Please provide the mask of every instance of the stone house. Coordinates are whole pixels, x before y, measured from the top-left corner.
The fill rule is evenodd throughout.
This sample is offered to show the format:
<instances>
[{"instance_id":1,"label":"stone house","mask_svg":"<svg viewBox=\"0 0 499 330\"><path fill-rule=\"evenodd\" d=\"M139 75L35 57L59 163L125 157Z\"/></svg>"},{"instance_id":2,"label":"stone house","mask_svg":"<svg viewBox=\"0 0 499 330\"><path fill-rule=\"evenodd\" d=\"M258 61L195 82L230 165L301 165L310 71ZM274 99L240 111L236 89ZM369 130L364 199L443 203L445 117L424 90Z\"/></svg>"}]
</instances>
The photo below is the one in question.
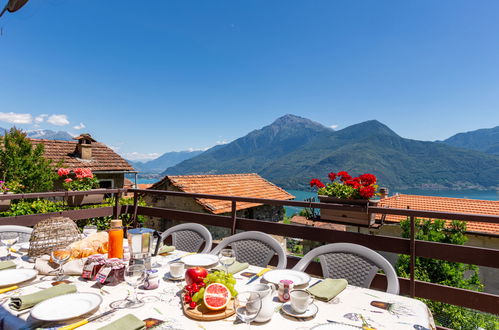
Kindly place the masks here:
<instances>
[{"instance_id":1,"label":"stone house","mask_svg":"<svg viewBox=\"0 0 499 330\"><path fill-rule=\"evenodd\" d=\"M76 141L51 140L39 139L29 139L33 145L44 144L44 157L51 160L54 166L60 163L62 167L73 169L80 168L90 168L98 179L101 188L124 188L125 173L136 173L133 167L124 159L104 144L96 141L88 134L83 134L74 138ZM62 189L62 181L55 183L55 190Z\"/></svg>"},{"instance_id":2,"label":"stone house","mask_svg":"<svg viewBox=\"0 0 499 330\"><path fill-rule=\"evenodd\" d=\"M246 174L202 175L170 176L166 176L160 181L152 185L149 189L187 192L188 193L199 193L219 195L260 198L288 200L296 198L284 190L254 173ZM191 198L161 195L146 195L145 200L148 205L152 206L219 215L231 216L231 201L197 198ZM247 218L277 222L283 219L286 210L281 206L266 205L254 203L237 202L237 217ZM148 225L162 231L177 223L169 219L150 219ZM209 227L215 240L230 235L229 228Z\"/></svg>"}]
</instances>

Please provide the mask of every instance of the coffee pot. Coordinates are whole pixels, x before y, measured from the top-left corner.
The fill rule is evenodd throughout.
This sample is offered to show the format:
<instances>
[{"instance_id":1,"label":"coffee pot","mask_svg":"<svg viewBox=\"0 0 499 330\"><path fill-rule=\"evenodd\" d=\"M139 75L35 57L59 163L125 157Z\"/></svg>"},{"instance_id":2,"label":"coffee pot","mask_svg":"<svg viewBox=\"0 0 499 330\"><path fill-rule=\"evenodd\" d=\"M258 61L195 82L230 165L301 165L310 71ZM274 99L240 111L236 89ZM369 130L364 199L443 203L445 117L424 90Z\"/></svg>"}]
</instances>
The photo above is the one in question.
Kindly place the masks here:
<instances>
[{"instance_id":1,"label":"coffee pot","mask_svg":"<svg viewBox=\"0 0 499 330\"><path fill-rule=\"evenodd\" d=\"M151 270L151 257L154 251L152 247L157 246L161 243L161 235L156 231L152 229L146 228L135 228L127 231L127 235L128 243L130 254L130 265L139 264L143 264L147 270ZM153 245L154 241L157 244Z\"/></svg>"}]
</instances>

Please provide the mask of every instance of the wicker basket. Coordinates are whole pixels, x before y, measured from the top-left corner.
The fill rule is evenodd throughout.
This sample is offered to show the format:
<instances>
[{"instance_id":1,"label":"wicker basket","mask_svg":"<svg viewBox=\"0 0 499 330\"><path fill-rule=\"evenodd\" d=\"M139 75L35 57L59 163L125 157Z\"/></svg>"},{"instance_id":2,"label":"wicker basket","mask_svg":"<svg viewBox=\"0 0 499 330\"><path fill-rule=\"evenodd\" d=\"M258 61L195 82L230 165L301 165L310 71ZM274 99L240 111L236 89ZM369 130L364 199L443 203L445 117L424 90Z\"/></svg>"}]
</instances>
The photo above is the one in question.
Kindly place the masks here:
<instances>
[{"instance_id":1,"label":"wicker basket","mask_svg":"<svg viewBox=\"0 0 499 330\"><path fill-rule=\"evenodd\" d=\"M30 245L28 253L29 257L37 257L42 255L49 254L56 248L66 247L80 238L80 233L77 226L74 221L69 218L61 217L54 217L42 221L35 225L30 240Z\"/></svg>"}]
</instances>

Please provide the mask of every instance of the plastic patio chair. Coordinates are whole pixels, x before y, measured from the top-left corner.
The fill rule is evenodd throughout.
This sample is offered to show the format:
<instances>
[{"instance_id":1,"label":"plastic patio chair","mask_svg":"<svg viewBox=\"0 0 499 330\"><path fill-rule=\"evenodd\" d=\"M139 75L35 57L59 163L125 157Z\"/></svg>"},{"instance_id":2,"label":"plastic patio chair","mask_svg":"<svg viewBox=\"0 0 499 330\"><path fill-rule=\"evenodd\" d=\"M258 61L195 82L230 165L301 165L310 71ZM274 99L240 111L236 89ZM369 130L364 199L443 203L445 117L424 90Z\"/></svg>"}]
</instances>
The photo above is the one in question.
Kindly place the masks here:
<instances>
[{"instance_id":1,"label":"plastic patio chair","mask_svg":"<svg viewBox=\"0 0 499 330\"><path fill-rule=\"evenodd\" d=\"M19 242L28 242L32 233L33 229L29 227L13 225L0 225L0 239L3 239L19 237L18 243Z\"/></svg>"},{"instance_id":2,"label":"plastic patio chair","mask_svg":"<svg viewBox=\"0 0 499 330\"><path fill-rule=\"evenodd\" d=\"M269 235L258 231L249 231L233 235L222 240L210 253L216 255L223 249L229 246L234 250L237 261L244 262L261 267L267 267L272 257L277 253L278 257L278 263L277 268L282 269L286 268L287 261L285 252L279 243L279 242Z\"/></svg>"},{"instance_id":3,"label":"plastic patio chair","mask_svg":"<svg viewBox=\"0 0 499 330\"><path fill-rule=\"evenodd\" d=\"M212 247L212 236L206 227L196 223L184 223L171 227L161 234L161 243L169 236L172 235L172 243L176 249L188 252L208 253ZM204 242L205 244L203 250L199 251Z\"/></svg>"},{"instance_id":4,"label":"plastic patio chair","mask_svg":"<svg viewBox=\"0 0 499 330\"><path fill-rule=\"evenodd\" d=\"M361 287L368 288L377 272L381 269L387 277L388 286L386 292L394 294L399 294L399 282L395 271L391 264L382 256L378 253L370 249L360 245L348 243L333 243L316 248L308 252L293 268L295 270L304 271L307 267L315 258L319 258L324 277L337 278L345 278L349 284Z\"/></svg>"}]
</instances>

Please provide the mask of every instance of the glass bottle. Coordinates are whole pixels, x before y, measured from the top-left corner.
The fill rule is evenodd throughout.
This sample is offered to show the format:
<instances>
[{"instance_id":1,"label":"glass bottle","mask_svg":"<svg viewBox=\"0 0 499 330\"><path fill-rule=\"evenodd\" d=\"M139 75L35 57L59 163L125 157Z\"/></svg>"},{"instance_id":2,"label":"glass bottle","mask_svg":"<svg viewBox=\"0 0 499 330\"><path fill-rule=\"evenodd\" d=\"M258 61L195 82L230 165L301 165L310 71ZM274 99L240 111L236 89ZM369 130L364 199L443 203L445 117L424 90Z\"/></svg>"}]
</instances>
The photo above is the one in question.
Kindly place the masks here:
<instances>
[{"instance_id":1,"label":"glass bottle","mask_svg":"<svg viewBox=\"0 0 499 330\"><path fill-rule=\"evenodd\" d=\"M116 258L123 259L123 246L124 232L122 224L122 220L117 219L115 220L111 220L111 226L108 232L109 236L109 243L108 258Z\"/></svg>"}]
</instances>

